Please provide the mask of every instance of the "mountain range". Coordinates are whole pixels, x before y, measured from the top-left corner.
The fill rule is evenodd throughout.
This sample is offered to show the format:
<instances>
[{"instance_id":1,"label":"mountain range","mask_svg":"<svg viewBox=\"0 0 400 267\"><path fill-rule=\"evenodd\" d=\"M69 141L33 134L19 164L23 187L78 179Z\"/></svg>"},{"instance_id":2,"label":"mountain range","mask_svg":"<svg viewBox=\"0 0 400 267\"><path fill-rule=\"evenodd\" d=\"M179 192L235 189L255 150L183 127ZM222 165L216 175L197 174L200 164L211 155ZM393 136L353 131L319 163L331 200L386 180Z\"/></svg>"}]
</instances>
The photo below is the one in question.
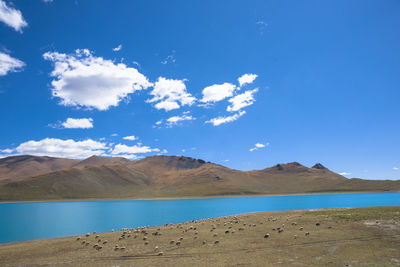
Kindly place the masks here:
<instances>
[{"instance_id":1,"label":"mountain range","mask_svg":"<svg viewBox=\"0 0 400 267\"><path fill-rule=\"evenodd\" d=\"M78 199L114 199L137 198L178 197L194 197L236 195L283 194L338 192L367 192L400 191L400 180L366 180L355 178L349 179L330 170L318 163L310 168L295 162L284 164L280 164L260 170L246 171L235 170L203 160L180 156L152 156L133 161L120 157L109 157L93 156L83 160L70 159L41 156L22 155L0 159L0 201L47 200Z\"/></svg>"}]
</instances>

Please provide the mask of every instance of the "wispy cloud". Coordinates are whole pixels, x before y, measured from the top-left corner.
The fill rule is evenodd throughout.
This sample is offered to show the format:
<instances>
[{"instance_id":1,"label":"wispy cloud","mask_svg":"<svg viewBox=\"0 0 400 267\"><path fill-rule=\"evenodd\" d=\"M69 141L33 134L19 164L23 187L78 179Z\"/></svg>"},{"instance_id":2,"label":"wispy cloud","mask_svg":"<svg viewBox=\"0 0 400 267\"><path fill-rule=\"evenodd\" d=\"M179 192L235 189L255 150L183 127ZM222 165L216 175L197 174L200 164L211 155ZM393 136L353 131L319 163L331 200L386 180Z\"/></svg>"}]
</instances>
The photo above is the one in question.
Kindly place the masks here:
<instances>
[{"instance_id":1,"label":"wispy cloud","mask_svg":"<svg viewBox=\"0 0 400 267\"><path fill-rule=\"evenodd\" d=\"M252 152L259 149L264 148L268 146L269 146L269 142L265 143L257 143L253 146L255 147L250 148L249 151Z\"/></svg>"},{"instance_id":2,"label":"wispy cloud","mask_svg":"<svg viewBox=\"0 0 400 267\"><path fill-rule=\"evenodd\" d=\"M18 10L8 6L7 5L3 0L0 0L0 21L13 28L18 32L22 33L22 28L28 26L28 24L24 19L22 15L21 11Z\"/></svg>"},{"instance_id":3,"label":"wispy cloud","mask_svg":"<svg viewBox=\"0 0 400 267\"><path fill-rule=\"evenodd\" d=\"M222 116L210 119L204 123L210 123L214 125L212 126L219 126L219 125L235 121L236 120L242 116L247 112L244 111L240 111L240 112L230 116Z\"/></svg>"},{"instance_id":4,"label":"wispy cloud","mask_svg":"<svg viewBox=\"0 0 400 267\"><path fill-rule=\"evenodd\" d=\"M241 94L239 94L229 100L229 101L231 104L231 105L227 107L227 111L231 112L235 112L242 109L243 108L252 105L255 101L254 94L258 92L258 88L251 90L249 90Z\"/></svg>"},{"instance_id":5,"label":"wispy cloud","mask_svg":"<svg viewBox=\"0 0 400 267\"><path fill-rule=\"evenodd\" d=\"M127 136L123 137L124 140L135 141L133 140L138 140L138 137L131 135L133 136Z\"/></svg>"},{"instance_id":6,"label":"wispy cloud","mask_svg":"<svg viewBox=\"0 0 400 267\"><path fill-rule=\"evenodd\" d=\"M257 21L256 24L257 26L258 24L259 30L260 35L263 35L265 30L268 26L268 25L265 21L261 20Z\"/></svg>"},{"instance_id":7,"label":"wispy cloud","mask_svg":"<svg viewBox=\"0 0 400 267\"><path fill-rule=\"evenodd\" d=\"M342 172L338 174L341 174L339 175L346 176L352 174L348 172Z\"/></svg>"},{"instance_id":8,"label":"wispy cloud","mask_svg":"<svg viewBox=\"0 0 400 267\"><path fill-rule=\"evenodd\" d=\"M121 44L116 47L112 49L114 52L120 51L122 49L122 45Z\"/></svg>"},{"instance_id":9,"label":"wispy cloud","mask_svg":"<svg viewBox=\"0 0 400 267\"><path fill-rule=\"evenodd\" d=\"M18 72L22 71L26 64L22 61L18 59L14 58L7 54L0 52L0 76L4 76L6 75L10 72Z\"/></svg>"},{"instance_id":10,"label":"wispy cloud","mask_svg":"<svg viewBox=\"0 0 400 267\"><path fill-rule=\"evenodd\" d=\"M174 51L173 49L172 54L168 55L162 62L161 60L161 64L165 65L169 63L174 63L176 62L175 53L175 49Z\"/></svg>"}]
</instances>

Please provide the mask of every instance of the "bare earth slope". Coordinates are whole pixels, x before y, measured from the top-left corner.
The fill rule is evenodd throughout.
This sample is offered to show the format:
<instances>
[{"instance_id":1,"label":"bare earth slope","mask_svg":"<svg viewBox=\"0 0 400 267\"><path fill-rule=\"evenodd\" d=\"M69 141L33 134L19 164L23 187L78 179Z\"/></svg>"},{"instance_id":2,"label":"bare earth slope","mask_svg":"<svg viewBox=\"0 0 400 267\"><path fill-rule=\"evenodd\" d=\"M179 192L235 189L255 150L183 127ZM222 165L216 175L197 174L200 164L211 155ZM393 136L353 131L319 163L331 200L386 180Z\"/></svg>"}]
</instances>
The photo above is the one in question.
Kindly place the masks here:
<instances>
[{"instance_id":1,"label":"bare earth slope","mask_svg":"<svg viewBox=\"0 0 400 267\"><path fill-rule=\"evenodd\" d=\"M50 172L62 169L70 168L79 162L79 160L60 158L56 158L44 156L34 156L24 155L22 156L16 156L4 158L0 159L0 183L8 182L23 177L33 176Z\"/></svg>"},{"instance_id":2,"label":"bare earth slope","mask_svg":"<svg viewBox=\"0 0 400 267\"><path fill-rule=\"evenodd\" d=\"M188 157L166 156L154 156L132 162L123 158L92 157L79 162L72 162L72 167L22 178L6 183L0 184L0 201L17 200L76 199L129 198L178 197L190 197L259 194L279 194L329 192L374 191L400 191L400 181L381 180L376 181L357 179L348 179L331 171L320 164L309 168L295 162L286 164L281 164L261 170L249 171L242 171L230 169L223 166Z\"/></svg>"},{"instance_id":3,"label":"bare earth slope","mask_svg":"<svg viewBox=\"0 0 400 267\"><path fill-rule=\"evenodd\" d=\"M324 210L265 212L224 217L165 226L123 230L114 232L101 233L78 237L70 237L0 245L0 266L7 266L133 266L337 266L400 266L400 207L372 207L370 208L333 209Z\"/></svg>"}]
</instances>

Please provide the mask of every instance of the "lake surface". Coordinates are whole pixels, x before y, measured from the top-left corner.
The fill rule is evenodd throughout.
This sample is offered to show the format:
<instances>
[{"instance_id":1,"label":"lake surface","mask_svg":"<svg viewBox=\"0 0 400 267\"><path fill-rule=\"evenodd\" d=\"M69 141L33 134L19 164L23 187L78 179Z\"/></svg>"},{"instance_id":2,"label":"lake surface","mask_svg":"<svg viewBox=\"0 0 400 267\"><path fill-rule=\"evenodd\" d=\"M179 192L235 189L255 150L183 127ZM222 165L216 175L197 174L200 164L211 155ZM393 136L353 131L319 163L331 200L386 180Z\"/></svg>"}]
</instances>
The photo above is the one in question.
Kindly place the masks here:
<instances>
[{"instance_id":1,"label":"lake surface","mask_svg":"<svg viewBox=\"0 0 400 267\"><path fill-rule=\"evenodd\" d=\"M141 200L90 201L5 203L0 203L0 243L49 238L83 234L89 232L106 232L112 229L131 228L148 225L152 226L215 217L240 214L252 212L267 211L346 207L383 206L400 206L400 193L353 193L351 194L326 194L304 195L272 196L214 198L198 199Z\"/></svg>"}]
</instances>

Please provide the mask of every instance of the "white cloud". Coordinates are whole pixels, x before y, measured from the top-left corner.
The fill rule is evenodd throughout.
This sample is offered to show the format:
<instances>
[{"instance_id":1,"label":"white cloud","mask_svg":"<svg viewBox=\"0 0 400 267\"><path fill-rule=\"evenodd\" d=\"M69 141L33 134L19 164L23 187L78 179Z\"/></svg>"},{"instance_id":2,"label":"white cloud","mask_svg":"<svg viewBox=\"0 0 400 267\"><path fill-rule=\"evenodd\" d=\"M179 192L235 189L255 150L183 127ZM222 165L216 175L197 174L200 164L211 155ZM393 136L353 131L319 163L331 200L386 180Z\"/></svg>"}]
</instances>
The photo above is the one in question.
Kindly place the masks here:
<instances>
[{"instance_id":1,"label":"white cloud","mask_svg":"<svg viewBox=\"0 0 400 267\"><path fill-rule=\"evenodd\" d=\"M50 3L54 1L52 0L41 0L46 3Z\"/></svg>"},{"instance_id":2,"label":"white cloud","mask_svg":"<svg viewBox=\"0 0 400 267\"><path fill-rule=\"evenodd\" d=\"M93 56L91 52L87 49L82 50L78 49L75 53L70 55L56 52L48 52L43 55L44 59L54 62L54 69L50 75L57 78L51 82L52 86L52 95L61 99L61 104L67 106L79 106L101 110L106 110L112 106L118 106L119 102L130 94L139 90L146 89L152 85L145 76L140 73L134 68L128 67L124 63L115 64L113 61Z\"/></svg>"},{"instance_id":3,"label":"white cloud","mask_svg":"<svg viewBox=\"0 0 400 267\"><path fill-rule=\"evenodd\" d=\"M211 123L215 126L218 126L222 124L232 122L236 120L242 116L247 112L243 111L240 111L240 112L235 114L231 116L213 118L205 122L206 123Z\"/></svg>"},{"instance_id":4,"label":"white cloud","mask_svg":"<svg viewBox=\"0 0 400 267\"><path fill-rule=\"evenodd\" d=\"M167 79L163 77L159 77L157 82L154 85L154 89L149 93L154 97L146 101L150 103L158 102L155 106L156 109L163 109L167 111L180 108L180 106L188 105L192 105L196 99L189 93L187 92L186 87L187 86L183 83L187 80L181 80Z\"/></svg>"},{"instance_id":5,"label":"white cloud","mask_svg":"<svg viewBox=\"0 0 400 267\"><path fill-rule=\"evenodd\" d=\"M257 92L258 92L258 88L251 90L249 90L230 99L229 100L230 104L231 102L233 104L227 107L227 111L232 112L238 111L239 110L245 107L253 104L255 100L253 95Z\"/></svg>"},{"instance_id":6,"label":"white cloud","mask_svg":"<svg viewBox=\"0 0 400 267\"><path fill-rule=\"evenodd\" d=\"M254 82L253 81L259 76L256 74L246 74L242 75L242 76L238 78L238 80L240 87L241 87L246 84L250 84Z\"/></svg>"},{"instance_id":7,"label":"white cloud","mask_svg":"<svg viewBox=\"0 0 400 267\"><path fill-rule=\"evenodd\" d=\"M397 167L393 167L393 171L394 169L396 171L400 169Z\"/></svg>"},{"instance_id":8,"label":"white cloud","mask_svg":"<svg viewBox=\"0 0 400 267\"><path fill-rule=\"evenodd\" d=\"M157 148L151 148L147 146L143 146L139 145L128 146L123 144L117 144L117 146L116 144L111 152L111 154L115 155L122 154L137 154L154 152L158 152L161 150Z\"/></svg>"},{"instance_id":9,"label":"white cloud","mask_svg":"<svg viewBox=\"0 0 400 267\"><path fill-rule=\"evenodd\" d=\"M4 153L9 154L13 152L15 150L9 149L2 149L4 150L0 150L1 153Z\"/></svg>"},{"instance_id":10,"label":"white cloud","mask_svg":"<svg viewBox=\"0 0 400 267\"><path fill-rule=\"evenodd\" d=\"M61 124L65 128L80 128L84 129L93 128L93 119L91 118L83 118L77 119L71 118L67 118L67 120Z\"/></svg>"},{"instance_id":11,"label":"white cloud","mask_svg":"<svg viewBox=\"0 0 400 267\"><path fill-rule=\"evenodd\" d=\"M27 26L28 24L24 19L22 15L21 11L15 9L6 5L6 3L2 0L0 0L0 21L1 21L11 27L15 30L22 33L22 28Z\"/></svg>"},{"instance_id":12,"label":"white cloud","mask_svg":"<svg viewBox=\"0 0 400 267\"><path fill-rule=\"evenodd\" d=\"M117 133L113 133L113 134L110 135L114 137L118 136L118 134Z\"/></svg>"},{"instance_id":13,"label":"white cloud","mask_svg":"<svg viewBox=\"0 0 400 267\"><path fill-rule=\"evenodd\" d=\"M349 175L352 173L346 172L340 172L342 173L338 173L343 176Z\"/></svg>"},{"instance_id":14,"label":"white cloud","mask_svg":"<svg viewBox=\"0 0 400 267\"><path fill-rule=\"evenodd\" d=\"M104 155L107 148L108 148L106 144L102 142L98 142L91 139L87 139L82 141L75 141L71 139L64 140L55 138L47 138L37 141L33 140L22 143L14 149L6 149L2 152L9 153L14 152L14 155L19 155L23 154L26 155L49 156L55 157L76 158L80 159L89 157L93 155Z\"/></svg>"},{"instance_id":15,"label":"white cloud","mask_svg":"<svg viewBox=\"0 0 400 267\"><path fill-rule=\"evenodd\" d=\"M122 45L121 44L116 47L112 49L114 52L120 51L122 49Z\"/></svg>"},{"instance_id":16,"label":"white cloud","mask_svg":"<svg viewBox=\"0 0 400 267\"><path fill-rule=\"evenodd\" d=\"M135 136L127 136L123 137L124 140L128 140L133 141L139 139Z\"/></svg>"},{"instance_id":17,"label":"white cloud","mask_svg":"<svg viewBox=\"0 0 400 267\"><path fill-rule=\"evenodd\" d=\"M203 89L202 93L203 95L203 99L202 97L201 102L217 102L222 100L233 95L233 93L237 88L236 86L230 83L226 83L222 84L215 84L207 87Z\"/></svg>"},{"instance_id":18,"label":"white cloud","mask_svg":"<svg viewBox=\"0 0 400 267\"><path fill-rule=\"evenodd\" d=\"M195 118L190 115L182 114L184 115L179 116L175 116L171 117L166 120L169 127L170 126L175 125L182 121L193 120L195 120Z\"/></svg>"},{"instance_id":19,"label":"white cloud","mask_svg":"<svg viewBox=\"0 0 400 267\"><path fill-rule=\"evenodd\" d=\"M162 124L162 120L160 120L155 123L157 125L161 125Z\"/></svg>"},{"instance_id":20,"label":"white cloud","mask_svg":"<svg viewBox=\"0 0 400 267\"><path fill-rule=\"evenodd\" d=\"M268 142L264 144L260 143L256 143L253 148L250 148L249 151L251 152L259 149L264 148L270 145L269 144Z\"/></svg>"},{"instance_id":21,"label":"white cloud","mask_svg":"<svg viewBox=\"0 0 400 267\"><path fill-rule=\"evenodd\" d=\"M25 63L18 59L12 57L7 54L0 52L0 76L3 76L10 72L17 72L22 71L22 70L25 65Z\"/></svg>"}]
</instances>

